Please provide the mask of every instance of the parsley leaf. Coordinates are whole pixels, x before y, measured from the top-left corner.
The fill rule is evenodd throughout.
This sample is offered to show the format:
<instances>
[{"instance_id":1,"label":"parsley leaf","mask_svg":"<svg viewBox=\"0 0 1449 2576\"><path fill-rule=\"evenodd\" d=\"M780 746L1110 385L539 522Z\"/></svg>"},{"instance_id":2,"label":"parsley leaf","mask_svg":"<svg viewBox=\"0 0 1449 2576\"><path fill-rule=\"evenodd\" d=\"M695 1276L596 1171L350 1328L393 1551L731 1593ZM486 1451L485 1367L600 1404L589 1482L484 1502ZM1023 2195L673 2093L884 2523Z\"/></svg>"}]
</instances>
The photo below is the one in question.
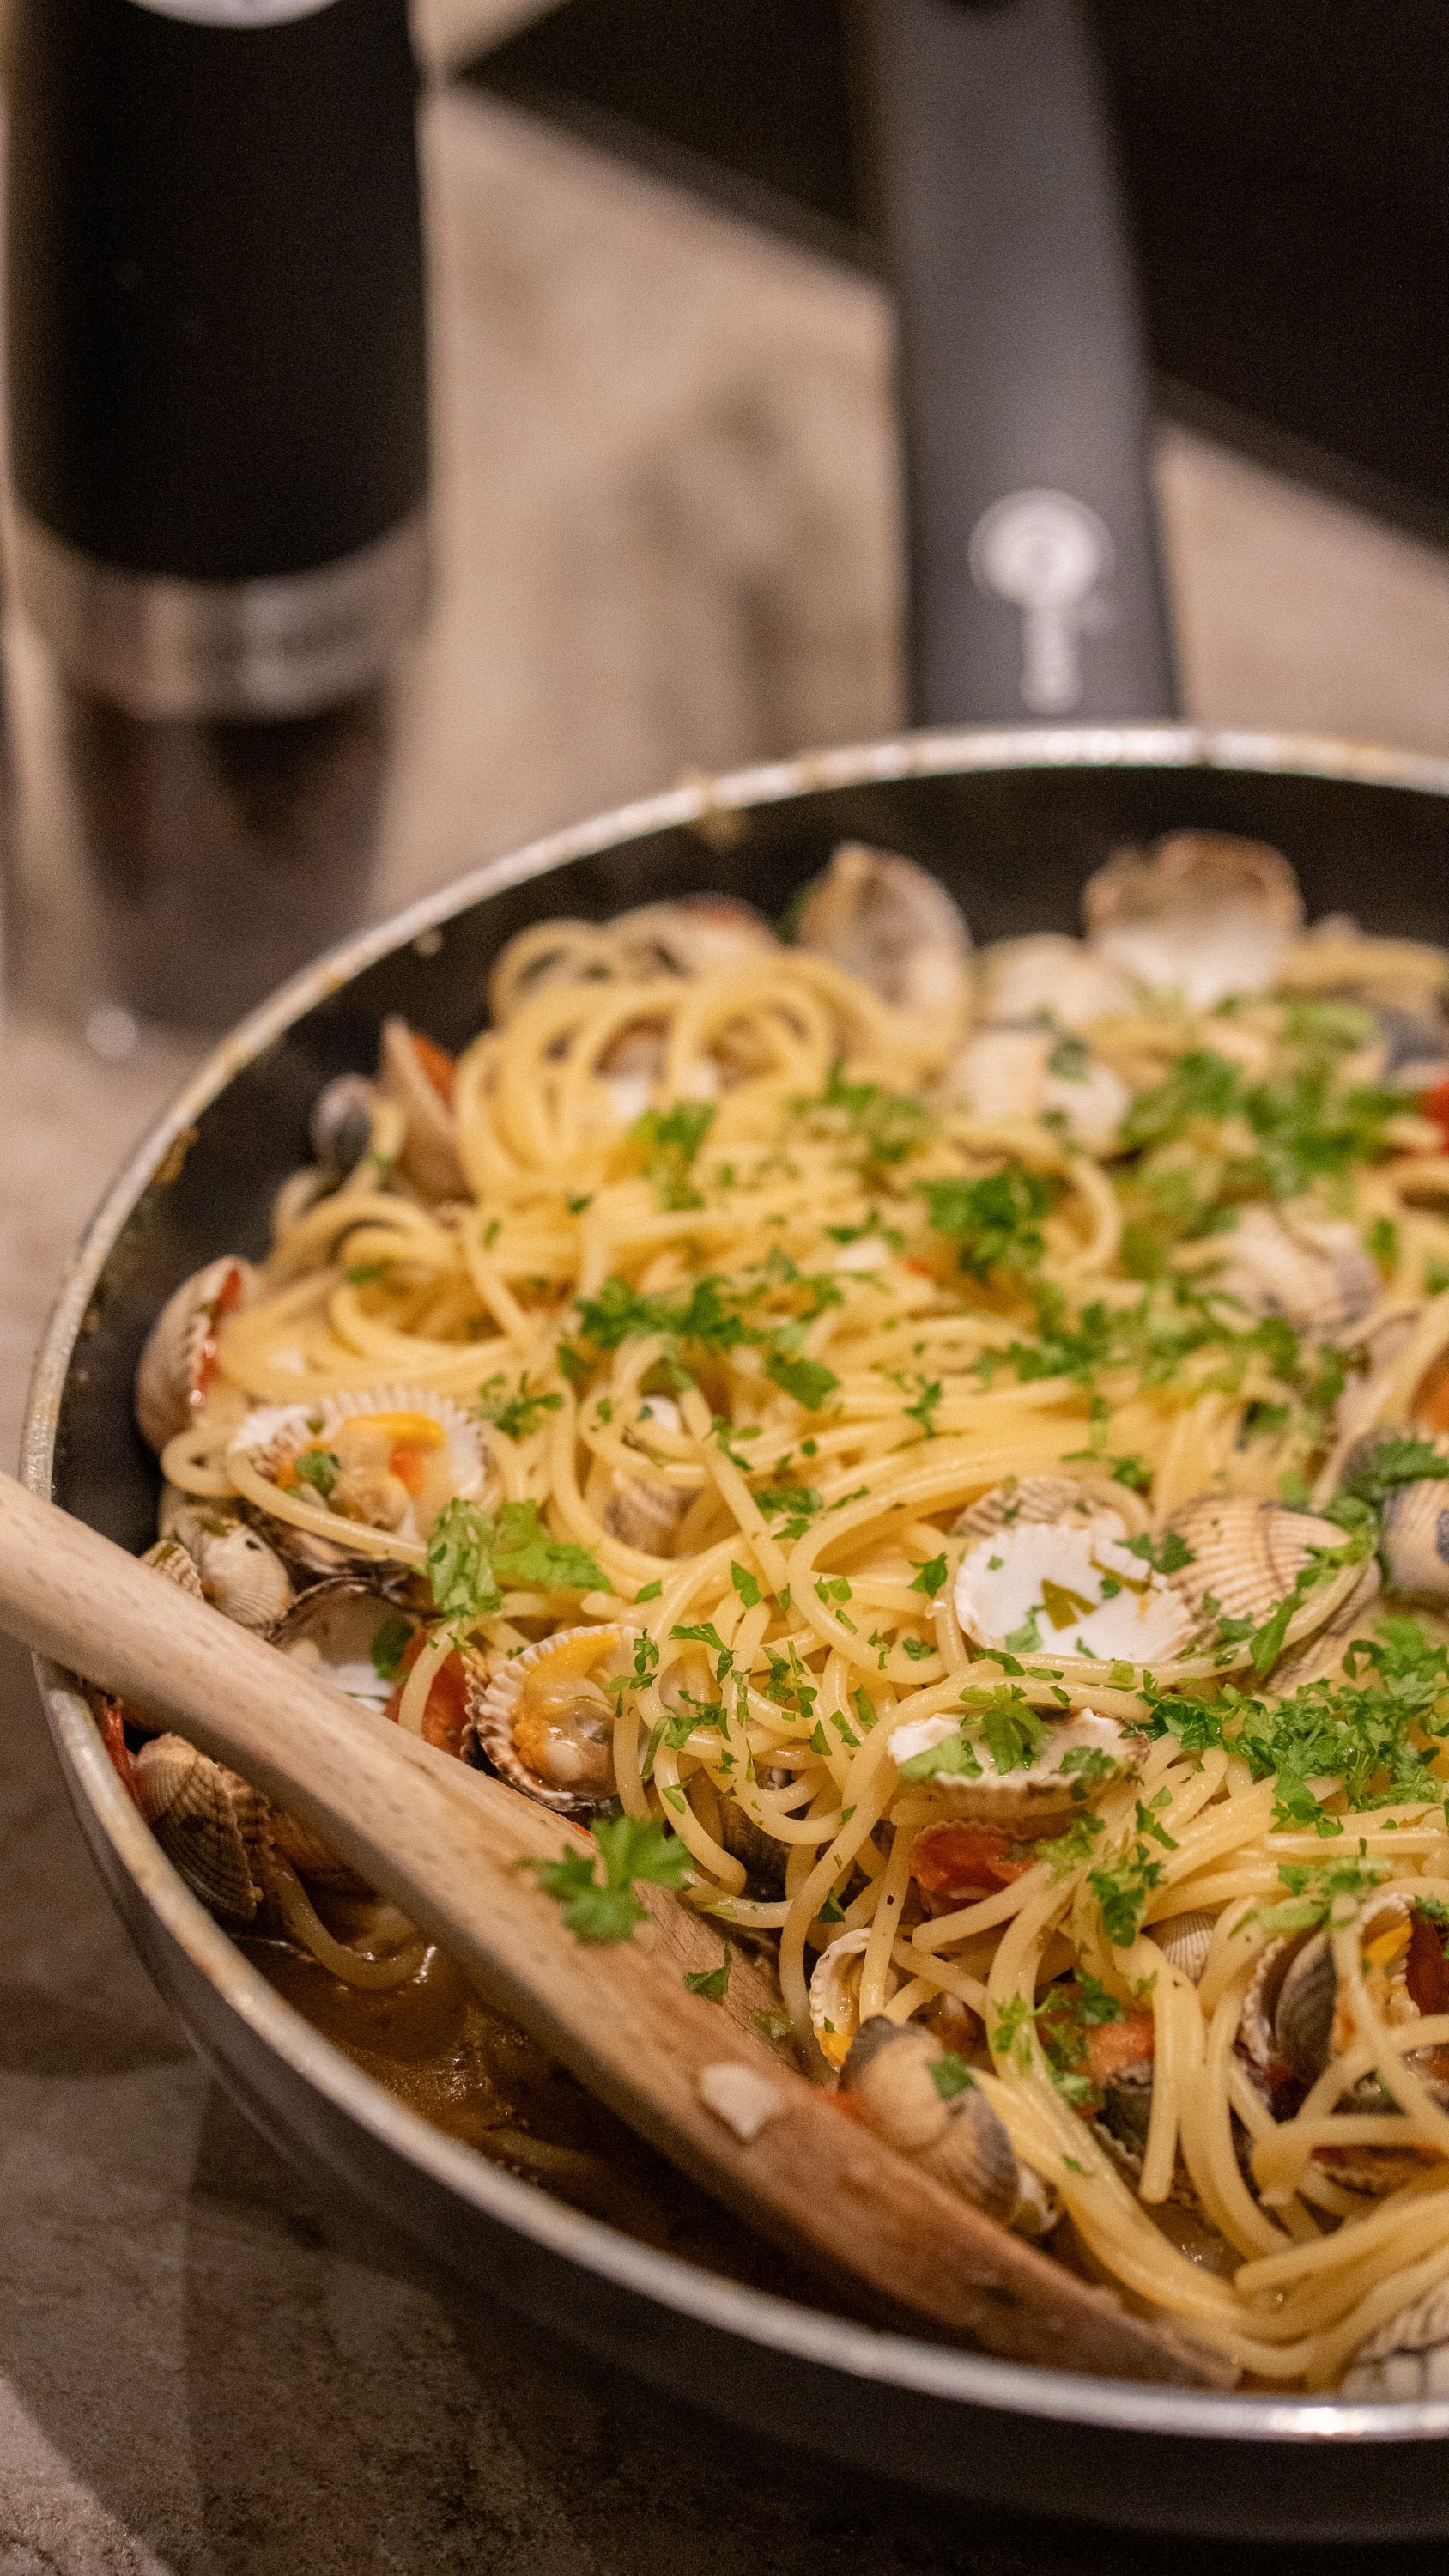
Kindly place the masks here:
<instances>
[{"instance_id":1,"label":"parsley leaf","mask_svg":"<svg viewBox=\"0 0 1449 2576\"><path fill-rule=\"evenodd\" d=\"M830 1369L821 1363L776 1352L766 1361L766 1373L770 1379L809 1411L818 1411L839 1385L839 1379Z\"/></svg>"},{"instance_id":2,"label":"parsley leaf","mask_svg":"<svg viewBox=\"0 0 1449 2576\"><path fill-rule=\"evenodd\" d=\"M535 1432L541 1415L560 1409L564 1399L556 1392L529 1393L526 1370L521 1377L517 1395L511 1399L506 1396L506 1380L501 1373L492 1377L480 1388L476 1411L495 1426L511 1441L518 1442Z\"/></svg>"},{"instance_id":3,"label":"parsley leaf","mask_svg":"<svg viewBox=\"0 0 1449 2576\"><path fill-rule=\"evenodd\" d=\"M1025 1273L1038 1268L1046 1246L1038 1221L1055 1205L1064 1185L1056 1175L1034 1173L1019 1162L1011 1162L999 1172L974 1181L954 1177L917 1184L927 1204L930 1229L957 1244L959 1269L985 1284L994 1272Z\"/></svg>"},{"instance_id":4,"label":"parsley leaf","mask_svg":"<svg viewBox=\"0 0 1449 2576\"><path fill-rule=\"evenodd\" d=\"M632 1938L636 1925L646 1918L647 1909L635 1893L635 1883L642 1881L677 1890L687 1883L691 1862L687 1846L653 1820L621 1816L596 1822L591 1829L598 1854L574 1850L553 1861L525 1861L521 1866L535 1871L543 1888L562 1906L564 1924L584 1943L602 1945ZM605 1867L602 1883L597 1878L598 1857Z\"/></svg>"},{"instance_id":5,"label":"parsley leaf","mask_svg":"<svg viewBox=\"0 0 1449 2576\"><path fill-rule=\"evenodd\" d=\"M446 1619L473 1619L497 1611L504 1587L578 1592L613 1589L591 1553L577 1546L553 1540L544 1527L534 1501L506 1502L491 1516L472 1503L456 1498L438 1516L429 1541L428 1562L436 1606Z\"/></svg>"},{"instance_id":6,"label":"parsley leaf","mask_svg":"<svg viewBox=\"0 0 1449 2576\"><path fill-rule=\"evenodd\" d=\"M688 1175L717 1115L714 1103L681 1101L666 1111L648 1110L630 1126L629 1141L639 1151L643 1176L655 1187L658 1206L665 1210L681 1210L699 1207L703 1202Z\"/></svg>"},{"instance_id":7,"label":"parsley leaf","mask_svg":"<svg viewBox=\"0 0 1449 2576\"><path fill-rule=\"evenodd\" d=\"M685 1972L683 1980L688 1990L712 2002L723 2004L728 1991L732 1966L732 1954L730 1945L725 1943L721 1965L710 1971Z\"/></svg>"}]
</instances>

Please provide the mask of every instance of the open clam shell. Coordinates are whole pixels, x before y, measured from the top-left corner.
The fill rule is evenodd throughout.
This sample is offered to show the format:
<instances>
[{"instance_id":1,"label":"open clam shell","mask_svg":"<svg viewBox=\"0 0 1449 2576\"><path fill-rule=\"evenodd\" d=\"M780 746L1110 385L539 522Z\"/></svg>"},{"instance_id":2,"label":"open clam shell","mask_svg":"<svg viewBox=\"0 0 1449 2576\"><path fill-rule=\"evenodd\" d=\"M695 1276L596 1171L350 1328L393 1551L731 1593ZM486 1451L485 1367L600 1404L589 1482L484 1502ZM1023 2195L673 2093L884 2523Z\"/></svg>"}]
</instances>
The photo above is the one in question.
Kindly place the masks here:
<instances>
[{"instance_id":1,"label":"open clam shell","mask_svg":"<svg viewBox=\"0 0 1449 2576\"><path fill-rule=\"evenodd\" d=\"M1292 1591L1297 1578L1318 1551L1341 1548L1345 1534L1336 1524L1278 1503L1237 1495L1195 1497L1171 1515L1167 1526L1192 1550L1191 1560L1167 1578L1196 1618L1223 1616L1261 1624ZM1309 1594L1299 1615L1308 1626L1320 1626L1341 1603L1344 1591L1325 1584L1318 1595ZM1313 1609L1321 1609L1321 1621L1312 1619ZM1208 1601L1217 1603L1216 1611L1204 1610Z\"/></svg>"},{"instance_id":2,"label":"open clam shell","mask_svg":"<svg viewBox=\"0 0 1449 2576\"><path fill-rule=\"evenodd\" d=\"M253 1266L238 1255L219 1258L183 1282L167 1302L148 1335L136 1373L135 1414L145 1439L157 1454L191 1422L204 1403L216 1371L218 1338L225 1317L245 1302L257 1277Z\"/></svg>"},{"instance_id":3,"label":"open clam shell","mask_svg":"<svg viewBox=\"0 0 1449 2576\"><path fill-rule=\"evenodd\" d=\"M1390 1590L1408 1599L1437 1606L1449 1603L1449 1480L1427 1479L1396 1487L1387 1495L1381 1511L1380 1541Z\"/></svg>"},{"instance_id":4,"label":"open clam shell","mask_svg":"<svg viewBox=\"0 0 1449 2576\"><path fill-rule=\"evenodd\" d=\"M318 1165L329 1182L338 1184L353 1171L368 1149L378 1089L366 1076L347 1072L326 1085L315 1101L308 1122L309 1140Z\"/></svg>"},{"instance_id":5,"label":"open clam shell","mask_svg":"<svg viewBox=\"0 0 1449 2576\"><path fill-rule=\"evenodd\" d=\"M806 891L795 921L797 944L852 974L895 1008L939 1017L948 1031L963 1026L970 1004L970 931L957 905L936 878L904 856L855 841L839 844L826 870Z\"/></svg>"},{"instance_id":6,"label":"open clam shell","mask_svg":"<svg viewBox=\"0 0 1449 2576\"><path fill-rule=\"evenodd\" d=\"M1271 846L1226 833L1184 831L1169 836L1146 850L1120 850L1086 883L1082 910L1091 944L1103 958L1153 988L1179 992L1192 1004L1207 1008L1229 995L1267 991L1275 982L1280 960L1303 921L1303 903L1291 864Z\"/></svg>"},{"instance_id":7,"label":"open clam shell","mask_svg":"<svg viewBox=\"0 0 1449 2576\"><path fill-rule=\"evenodd\" d=\"M911 1781L923 1780L950 1818L990 1825L1019 1840L1056 1832L1116 1780L1130 1776L1140 1767L1141 1755L1114 1721L1083 1707L1074 1717L1053 1721L1030 1764L999 1772L984 1744L978 1751L979 1775L974 1777L956 1768L930 1769L930 1754L960 1736L957 1721L942 1717L907 1722L891 1738L891 1752L898 1765L912 1762Z\"/></svg>"},{"instance_id":8,"label":"open clam shell","mask_svg":"<svg viewBox=\"0 0 1449 2576\"><path fill-rule=\"evenodd\" d=\"M1339 1607L1320 1629L1282 1658L1273 1669L1274 1693L1286 1696L1317 1681L1342 1679L1344 1652L1354 1640L1370 1634L1375 1610L1383 1587L1378 1560L1372 1557L1357 1569L1357 1578Z\"/></svg>"},{"instance_id":9,"label":"open clam shell","mask_svg":"<svg viewBox=\"0 0 1449 2576\"><path fill-rule=\"evenodd\" d=\"M859 1926L836 1936L820 1953L809 1981L809 2006L812 2028L822 2055L833 2069L843 2068L855 2037L859 2023L858 2000L861 1965L869 1937L869 1928Z\"/></svg>"},{"instance_id":10,"label":"open clam shell","mask_svg":"<svg viewBox=\"0 0 1449 2576\"><path fill-rule=\"evenodd\" d=\"M1406 2401L1449 2397L1449 2281L1440 2281L1371 2335L1355 2352L1340 2386L1339 2395L1346 2400Z\"/></svg>"},{"instance_id":11,"label":"open clam shell","mask_svg":"<svg viewBox=\"0 0 1449 2576\"><path fill-rule=\"evenodd\" d=\"M1063 1518L1005 1521L966 1552L957 1570L952 1600L963 1632L988 1651L1124 1662L1158 1668L1181 1656L1190 1643L1196 1622L1184 1598L1139 1555L1126 1548L1127 1524L1115 1509L1074 1509Z\"/></svg>"},{"instance_id":12,"label":"open clam shell","mask_svg":"<svg viewBox=\"0 0 1449 2576\"><path fill-rule=\"evenodd\" d=\"M1100 1153L1111 1147L1131 1098L1127 1085L1111 1067L1091 1054L1080 1039L1047 1027L994 1025L977 1031L955 1058L944 1079L943 1096L981 1123L994 1124L1051 1116L1074 1141Z\"/></svg>"},{"instance_id":13,"label":"open clam shell","mask_svg":"<svg viewBox=\"0 0 1449 2576\"><path fill-rule=\"evenodd\" d=\"M613 942L623 974L645 980L661 977L691 978L749 964L754 957L779 949L779 941L769 922L752 906L739 899L712 893L699 893L640 907L619 917L612 926Z\"/></svg>"},{"instance_id":14,"label":"open clam shell","mask_svg":"<svg viewBox=\"0 0 1449 2576\"><path fill-rule=\"evenodd\" d=\"M313 1585L287 1608L270 1631L271 1643L347 1696L380 1710L387 1708L399 1662L416 1622L376 1587L360 1577L335 1577Z\"/></svg>"},{"instance_id":15,"label":"open clam shell","mask_svg":"<svg viewBox=\"0 0 1449 2576\"><path fill-rule=\"evenodd\" d=\"M159 1537L143 1554L140 1562L152 1568L183 1590L198 1598L202 1597L203 1590L201 1578L192 1555L179 1539L171 1536Z\"/></svg>"},{"instance_id":16,"label":"open clam shell","mask_svg":"<svg viewBox=\"0 0 1449 2576\"><path fill-rule=\"evenodd\" d=\"M1287 1218L1256 1204L1244 1207L1211 1276L1214 1290L1232 1297L1254 1315L1282 1317L1296 1328L1324 1339L1347 1330L1365 1319L1381 1293L1383 1281L1353 1226L1336 1219Z\"/></svg>"},{"instance_id":17,"label":"open clam shell","mask_svg":"<svg viewBox=\"0 0 1449 2576\"><path fill-rule=\"evenodd\" d=\"M467 1184L457 1157L456 1128L451 1102L452 1060L412 1030L402 1018L394 1016L384 1021L378 1071L379 1086L403 1111L406 1123L399 1164L402 1174L423 1197L436 1201L467 1197Z\"/></svg>"},{"instance_id":18,"label":"open clam shell","mask_svg":"<svg viewBox=\"0 0 1449 2576\"><path fill-rule=\"evenodd\" d=\"M325 1513L337 1535L299 1528L278 1509L266 1532L285 1556L318 1572L341 1572L386 1559L394 1535L414 1547L424 1543L439 1510L451 1499L484 1500L498 1480L478 1423L448 1398L401 1384L343 1393L315 1403L257 1408L239 1424L227 1452L230 1471L239 1463L275 1491L279 1504L289 1496Z\"/></svg>"},{"instance_id":19,"label":"open clam shell","mask_svg":"<svg viewBox=\"0 0 1449 2576\"><path fill-rule=\"evenodd\" d=\"M1079 1484L1067 1479L1043 1475L1008 1479L996 1485L958 1515L952 1530L980 1539L1005 1526L1057 1522L1072 1514L1085 1518L1092 1508Z\"/></svg>"},{"instance_id":20,"label":"open clam shell","mask_svg":"<svg viewBox=\"0 0 1449 2576\"><path fill-rule=\"evenodd\" d=\"M992 944L979 953L978 968L981 1017L989 1024L1029 1023L1044 1018L1060 1030L1083 1033L1102 1017L1130 1012L1139 1006L1140 989L1135 978L1082 941L1063 934L1041 933Z\"/></svg>"},{"instance_id":21,"label":"open clam shell","mask_svg":"<svg viewBox=\"0 0 1449 2576\"><path fill-rule=\"evenodd\" d=\"M1009 2222L1021 2195L1019 2166L1006 2129L979 2087L970 2082L952 2096L940 2092L933 2071L944 2055L937 2040L918 2025L897 2025L878 2015L859 2027L843 2062L840 2085L866 2124L977 2208L1003 2223Z\"/></svg>"},{"instance_id":22,"label":"open clam shell","mask_svg":"<svg viewBox=\"0 0 1449 2576\"><path fill-rule=\"evenodd\" d=\"M265 1897L260 1862L267 1831L267 1808L243 1779L206 1757L179 1736L165 1733L150 1740L135 1758L136 1795L142 1812L160 1845L193 1892L229 1927L240 1928L254 1921Z\"/></svg>"},{"instance_id":23,"label":"open clam shell","mask_svg":"<svg viewBox=\"0 0 1449 2576\"><path fill-rule=\"evenodd\" d=\"M587 1818L614 1794L612 1750L613 1704L602 1682L624 1666L636 1632L618 1623L561 1630L529 1647L482 1680L470 1675L469 1700L475 1740L495 1772L536 1801L564 1815Z\"/></svg>"}]
</instances>

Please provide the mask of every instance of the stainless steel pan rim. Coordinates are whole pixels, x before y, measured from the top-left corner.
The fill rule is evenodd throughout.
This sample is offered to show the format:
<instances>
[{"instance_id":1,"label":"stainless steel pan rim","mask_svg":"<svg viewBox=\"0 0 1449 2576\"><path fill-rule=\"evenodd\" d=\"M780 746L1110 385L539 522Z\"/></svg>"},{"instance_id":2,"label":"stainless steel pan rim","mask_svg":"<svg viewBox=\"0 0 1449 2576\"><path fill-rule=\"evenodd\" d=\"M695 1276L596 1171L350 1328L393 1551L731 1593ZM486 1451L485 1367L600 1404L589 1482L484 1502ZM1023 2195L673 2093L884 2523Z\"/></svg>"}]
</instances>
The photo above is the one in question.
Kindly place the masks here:
<instances>
[{"instance_id":1,"label":"stainless steel pan rim","mask_svg":"<svg viewBox=\"0 0 1449 2576\"><path fill-rule=\"evenodd\" d=\"M1449 2440L1449 2400L1365 2405L1324 2398L1224 2395L1151 2388L1035 2369L879 2332L716 2277L570 2209L496 2168L403 2107L300 2018L243 1957L172 1870L122 1790L83 1702L63 1671L36 1664L50 1726L72 1782L153 1917L258 2039L382 2145L508 2228L621 2288L704 2325L824 2369L975 2407L1113 2431L1256 2442ZM936 731L766 764L639 801L500 858L385 923L360 933L295 978L226 1038L142 1141L92 1219L51 1317L32 1377L20 1471L33 1490L50 1493L62 1387L95 1287L134 1205L186 1129L237 1073L302 1015L372 963L490 896L573 860L656 831L693 827L707 836L716 818L818 790L973 770L1125 767L1204 768L1311 776L1449 795L1449 762L1323 738L1161 725Z\"/></svg>"}]
</instances>

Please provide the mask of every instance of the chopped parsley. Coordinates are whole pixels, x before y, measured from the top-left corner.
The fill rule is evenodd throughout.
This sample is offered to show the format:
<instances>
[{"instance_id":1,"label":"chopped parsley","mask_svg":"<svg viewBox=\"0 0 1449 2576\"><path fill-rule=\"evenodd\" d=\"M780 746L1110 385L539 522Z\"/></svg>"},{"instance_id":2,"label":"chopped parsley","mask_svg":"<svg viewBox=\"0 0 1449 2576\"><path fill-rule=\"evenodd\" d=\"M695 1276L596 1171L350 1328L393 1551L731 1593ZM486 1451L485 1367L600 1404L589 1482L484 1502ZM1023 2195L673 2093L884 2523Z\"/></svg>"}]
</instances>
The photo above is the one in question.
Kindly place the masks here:
<instances>
[{"instance_id":1,"label":"chopped parsley","mask_svg":"<svg viewBox=\"0 0 1449 2576\"><path fill-rule=\"evenodd\" d=\"M507 1394L507 1381L501 1373L491 1377L480 1389L475 1410L513 1442L528 1438L536 1430L542 1415L560 1409L564 1400L557 1392L529 1393L526 1370L521 1377L517 1394L510 1398Z\"/></svg>"},{"instance_id":2,"label":"chopped parsley","mask_svg":"<svg viewBox=\"0 0 1449 2576\"><path fill-rule=\"evenodd\" d=\"M717 1109L709 1102L679 1102L666 1111L647 1110L629 1129L629 1142L638 1150L643 1176L655 1187L657 1203L662 1210L686 1210L700 1207L704 1203L691 1178L692 1167L714 1121Z\"/></svg>"},{"instance_id":3,"label":"chopped parsley","mask_svg":"<svg viewBox=\"0 0 1449 2576\"><path fill-rule=\"evenodd\" d=\"M958 1267L983 1285L996 1273L1025 1274L1038 1268L1046 1247L1039 1223L1060 1197L1063 1185L1056 1175L1035 1173L1019 1162L1009 1163L999 1172L976 1180L952 1178L917 1184L926 1203L931 1230L957 1245Z\"/></svg>"},{"instance_id":4,"label":"chopped parsley","mask_svg":"<svg viewBox=\"0 0 1449 2576\"><path fill-rule=\"evenodd\" d=\"M504 1588L581 1592L613 1589L592 1554L578 1546L554 1540L544 1528L534 1501L505 1502L493 1516L467 1500L455 1499L438 1516L428 1546L428 1565L437 1609L446 1619L472 1620L498 1611Z\"/></svg>"},{"instance_id":5,"label":"chopped parsley","mask_svg":"<svg viewBox=\"0 0 1449 2576\"><path fill-rule=\"evenodd\" d=\"M525 1861L519 1865L536 1873L542 1888L560 1904L565 1925L582 1942L601 1946L631 1938L637 1924L646 1919L647 1909L635 1892L636 1883L645 1882L676 1890L687 1884L692 1864L687 1846L653 1820L620 1816L598 1821L591 1828L596 1851L568 1851L555 1861ZM600 1858L604 1864L602 1882L597 1875Z\"/></svg>"},{"instance_id":6,"label":"chopped parsley","mask_svg":"<svg viewBox=\"0 0 1449 2576\"><path fill-rule=\"evenodd\" d=\"M730 1945L725 1943L721 1965L712 1970L685 1972L683 1981L689 1991L711 2002L722 2004L727 1996L732 1968L732 1954Z\"/></svg>"}]
</instances>

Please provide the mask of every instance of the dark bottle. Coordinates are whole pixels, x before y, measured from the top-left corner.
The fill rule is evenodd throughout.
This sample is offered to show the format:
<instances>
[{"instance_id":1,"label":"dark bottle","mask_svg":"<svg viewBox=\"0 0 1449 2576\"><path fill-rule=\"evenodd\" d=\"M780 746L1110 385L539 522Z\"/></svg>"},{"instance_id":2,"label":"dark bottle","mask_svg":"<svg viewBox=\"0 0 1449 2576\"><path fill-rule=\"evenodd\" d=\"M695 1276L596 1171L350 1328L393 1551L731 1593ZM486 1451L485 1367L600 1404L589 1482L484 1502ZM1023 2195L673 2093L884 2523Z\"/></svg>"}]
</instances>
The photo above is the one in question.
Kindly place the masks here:
<instances>
[{"instance_id":1,"label":"dark bottle","mask_svg":"<svg viewBox=\"0 0 1449 2576\"><path fill-rule=\"evenodd\" d=\"M222 1019L354 919L364 902L386 735L386 673L427 592L427 412L423 264L415 138L416 81L403 0L13 0L9 195L9 393L18 594L63 674L74 790L115 999L161 1015Z\"/></svg>"}]
</instances>

